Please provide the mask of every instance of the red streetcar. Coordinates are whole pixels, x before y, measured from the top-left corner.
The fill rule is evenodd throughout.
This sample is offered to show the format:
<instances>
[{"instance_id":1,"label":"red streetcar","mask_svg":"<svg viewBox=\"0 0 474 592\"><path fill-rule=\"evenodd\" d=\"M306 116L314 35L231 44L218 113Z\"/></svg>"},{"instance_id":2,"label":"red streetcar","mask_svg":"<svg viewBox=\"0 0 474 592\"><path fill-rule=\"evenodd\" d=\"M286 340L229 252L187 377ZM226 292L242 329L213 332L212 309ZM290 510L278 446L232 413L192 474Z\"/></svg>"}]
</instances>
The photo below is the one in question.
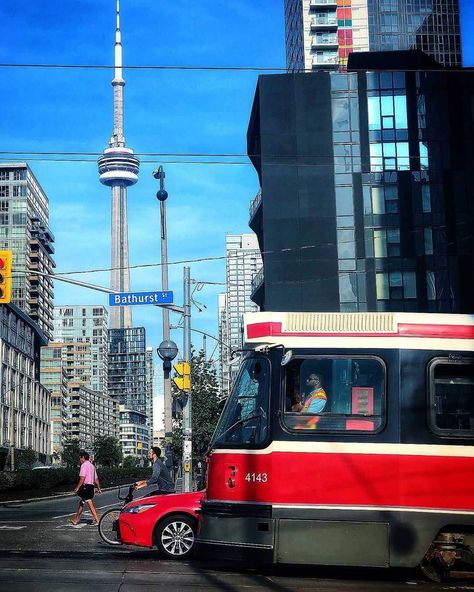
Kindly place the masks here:
<instances>
[{"instance_id":1,"label":"red streetcar","mask_svg":"<svg viewBox=\"0 0 474 592\"><path fill-rule=\"evenodd\" d=\"M388 567L420 567L433 579L443 578L458 562L474 563L474 315L391 313L251 313L245 318L246 355L212 440L208 463L207 496L202 505L203 524L197 544L200 551L227 558L255 558L274 563Z\"/></svg>"}]
</instances>

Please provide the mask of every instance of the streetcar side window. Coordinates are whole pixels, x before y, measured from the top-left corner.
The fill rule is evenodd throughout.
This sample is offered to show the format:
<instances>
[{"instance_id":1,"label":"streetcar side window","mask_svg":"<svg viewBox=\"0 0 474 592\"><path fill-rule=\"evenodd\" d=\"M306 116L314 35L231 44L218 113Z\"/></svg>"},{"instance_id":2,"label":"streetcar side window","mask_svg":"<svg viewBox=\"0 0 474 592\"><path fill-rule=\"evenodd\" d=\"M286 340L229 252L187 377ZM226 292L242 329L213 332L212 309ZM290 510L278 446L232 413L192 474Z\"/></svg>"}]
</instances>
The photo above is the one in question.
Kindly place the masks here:
<instances>
[{"instance_id":1,"label":"streetcar side window","mask_svg":"<svg viewBox=\"0 0 474 592\"><path fill-rule=\"evenodd\" d=\"M443 358L432 361L429 369L430 413L430 428L440 435L449 435L469 437L474 437L474 360L458 361Z\"/></svg>"},{"instance_id":2,"label":"streetcar side window","mask_svg":"<svg viewBox=\"0 0 474 592\"><path fill-rule=\"evenodd\" d=\"M380 359L372 357L360 357L326 356L322 357L294 358L286 367L286 396L284 422L288 428L299 430L316 429L320 431L358 431L374 432L380 430L384 422L385 366Z\"/></svg>"}]
</instances>

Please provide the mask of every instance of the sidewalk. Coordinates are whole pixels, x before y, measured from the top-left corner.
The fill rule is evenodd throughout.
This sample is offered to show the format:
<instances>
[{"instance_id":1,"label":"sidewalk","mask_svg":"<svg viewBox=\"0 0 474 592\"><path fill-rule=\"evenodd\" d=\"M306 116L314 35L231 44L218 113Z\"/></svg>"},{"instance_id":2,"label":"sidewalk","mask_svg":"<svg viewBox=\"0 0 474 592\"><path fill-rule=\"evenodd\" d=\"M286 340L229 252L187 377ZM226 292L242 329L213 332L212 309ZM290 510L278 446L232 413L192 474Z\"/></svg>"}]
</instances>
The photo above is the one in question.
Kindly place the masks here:
<instances>
[{"instance_id":1,"label":"sidewalk","mask_svg":"<svg viewBox=\"0 0 474 592\"><path fill-rule=\"evenodd\" d=\"M6 492L0 493L0 506L7 504L18 503L25 503L70 497L73 497L77 495L74 491L52 492L48 495L42 495L30 497L33 493L32 491L16 492L10 492ZM125 486L125 484L102 488L102 492L115 490ZM11 499L8 496L9 493L13 496L17 496L21 494L25 494L25 497L20 497L16 499ZM43 492L46 493L47 489Z\"/></svg>"}]
</instances>

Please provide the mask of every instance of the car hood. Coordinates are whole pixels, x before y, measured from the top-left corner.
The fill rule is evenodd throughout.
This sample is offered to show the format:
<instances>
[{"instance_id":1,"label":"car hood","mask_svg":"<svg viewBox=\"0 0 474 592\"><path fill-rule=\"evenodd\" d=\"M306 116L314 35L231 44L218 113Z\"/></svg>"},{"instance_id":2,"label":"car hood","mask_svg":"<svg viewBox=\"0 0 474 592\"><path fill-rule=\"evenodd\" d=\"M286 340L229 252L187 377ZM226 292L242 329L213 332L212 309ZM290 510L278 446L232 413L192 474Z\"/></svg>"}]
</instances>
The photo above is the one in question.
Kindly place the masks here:
<instances>
[{"instance_id":1,"label":"car hood","mask_svg":"<svg viewBox=\"0 0 474 592\"><path fill-rule=\"evenodd\" d=\"M205 491L201 491L197 492L191 492L179 493L165 494L150 496L146 496L134 500L125 506L127 508L132 507L146 503L159 503L165 499L167 504L180 505L180 506L199 507L201 501L205 495Z\"/></svg>"}]
</instances>

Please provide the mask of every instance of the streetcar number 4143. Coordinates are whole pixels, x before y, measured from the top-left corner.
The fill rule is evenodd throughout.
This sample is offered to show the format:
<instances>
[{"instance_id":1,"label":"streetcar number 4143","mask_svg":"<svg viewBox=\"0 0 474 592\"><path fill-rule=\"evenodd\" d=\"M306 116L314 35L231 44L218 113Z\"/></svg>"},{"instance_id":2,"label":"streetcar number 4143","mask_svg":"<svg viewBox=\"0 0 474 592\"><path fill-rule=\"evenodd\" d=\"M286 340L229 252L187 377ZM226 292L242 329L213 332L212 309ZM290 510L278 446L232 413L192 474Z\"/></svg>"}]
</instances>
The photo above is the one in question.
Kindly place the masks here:
<instances>
[{"instance_id":1,"label":"streetcar number 4143","mask_svg":"<svg viewBox=\"0 0 474 592\"><path fill-rule=\"evenodd\" d=\"M249 482L258 482L265 483L268 481L268 477L267 473L247 473L245 477L245 480Z\"/></svg>"}]
</instances>

